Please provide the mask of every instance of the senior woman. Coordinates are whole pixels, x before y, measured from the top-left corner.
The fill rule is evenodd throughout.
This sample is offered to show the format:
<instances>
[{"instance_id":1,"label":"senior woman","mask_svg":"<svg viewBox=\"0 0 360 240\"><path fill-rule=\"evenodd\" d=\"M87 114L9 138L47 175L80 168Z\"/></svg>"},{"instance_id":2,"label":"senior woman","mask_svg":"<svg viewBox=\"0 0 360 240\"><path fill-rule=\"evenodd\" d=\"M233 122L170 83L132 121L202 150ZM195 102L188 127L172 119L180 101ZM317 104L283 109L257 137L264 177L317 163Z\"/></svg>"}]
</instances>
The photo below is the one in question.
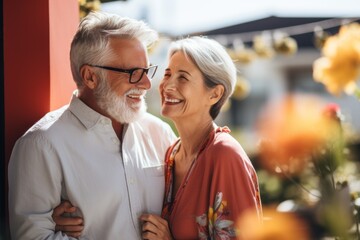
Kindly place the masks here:
<instances>
[{"instance_id":1,"label":"senior woman","mask_svg":"<svg viewBox=\"0 0 360 240\"><path fill-rule=\"evenodd\" d=\"M179 139L168 149L165 160L165 195L161 217L149 214L141 216L143 223L143 239L149 239L170 238L179 239L227 239L235 237L237 232L233 224L245 210L253 207L261 216L261 204L256 173L247 155L239 143L229 134L230 130L226 127L219 127L213 122L219 113L221 108L233 92L236 81L236 69L231 59L222 46L214 40L201 37L192 37L175 42L170 46L169 55L169 64L160 85L161 103L161 114L173 121L179 134Z\"/></svg>"},{"instance_id":2,"label":"senior woman","mask_svg":"<svg viewBox=\"0 0 360 240\"><path fill-rule=\"evenodd\" d=\"M214 122L219 113L221 108L233 92L236 81L236 69L231 59L222 46L217 41L202 37L190 37L172 43L169 50L169 63L159 87L161 98L161 112L163 116L173 121L179 134L179 138L167 151L165 159L165 194L161 216L154 214L145 214L140 217L143 222L143 239L227 239L236 238L237 234L241 234L241 229L235 229L235 222L245 210L250 209L256 210L260 219L262 212L257 176L251 162L242 147L230 134L229 128L217 126Z\"/></svg>"}]
</instances>

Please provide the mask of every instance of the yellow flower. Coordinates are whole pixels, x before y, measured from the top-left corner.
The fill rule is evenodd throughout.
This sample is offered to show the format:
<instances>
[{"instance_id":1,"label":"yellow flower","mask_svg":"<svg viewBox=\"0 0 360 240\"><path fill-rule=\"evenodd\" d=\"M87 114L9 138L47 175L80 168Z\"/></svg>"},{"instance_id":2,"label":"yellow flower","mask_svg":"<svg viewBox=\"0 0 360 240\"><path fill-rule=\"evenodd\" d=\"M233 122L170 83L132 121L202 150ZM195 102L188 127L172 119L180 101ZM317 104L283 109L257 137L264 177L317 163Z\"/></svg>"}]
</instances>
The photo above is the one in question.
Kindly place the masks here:
<instances>
[{"instance_id":1,"label":"yellow flower","mask_svg":"<svg viewBox=\"0 0 360 240\"><path fill-rule=\"evenodd\" d=\"M324 84L329 92L335 95L339 95L343 91L354 83L357 79L359 75L360 71L359 64L354 60L356 59L346 58L340 56L336 59L332 59L325 57L320 58L315 61L313 66L314 70L313 71L313 76L315 80Z\"/></svg>"},{"instance_id":2,"label":"yellow flower","mask_svg":"<svg viewBox=\"0 0 360 240\"><path fill-rule=\"evenodd\" d=\"M315 80L324 84L329 92L333 94L338 95L355 83L358 79L360 72L360 24L356 23L342 26L338 34L327 39L322 50L323 57L320 58L313 63L313 76Z\"/></svg>"},{"instance_id":3,"label":"yellow flower","mask_svg":"<svg viewBox=\"0 0 360 240\"><path fill-rule=\"evenodd\" d=\"M344 57L356 59L359 63L359 57L360 33L360 24L354 23L349 25L345 25L340 28L338 35L332 36L327 39L324 46L322 50L323 55L330 58L334 60L339 57Z\"/></svg>"}]
</instances>

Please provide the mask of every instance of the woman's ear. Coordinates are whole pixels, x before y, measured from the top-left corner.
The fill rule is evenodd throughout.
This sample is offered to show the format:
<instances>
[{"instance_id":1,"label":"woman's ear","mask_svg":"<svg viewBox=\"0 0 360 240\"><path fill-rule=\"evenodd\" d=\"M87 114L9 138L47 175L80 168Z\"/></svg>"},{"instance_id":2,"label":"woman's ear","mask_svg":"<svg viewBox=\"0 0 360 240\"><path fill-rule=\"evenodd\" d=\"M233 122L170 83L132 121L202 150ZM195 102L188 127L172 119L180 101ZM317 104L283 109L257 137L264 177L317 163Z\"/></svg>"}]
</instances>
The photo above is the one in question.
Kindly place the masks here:
<instances>
[{"instance_id":1,"label":"woman's ear","mask_svg":"<svg viewBox=\"0 0 360 240\"><path fill-rule=\"evenodd\" d=\"M95 89L97 85L98 81L97 76L93 71L92 67L88 65L83 65L80 70L80 73L83 80L83 82L87 87L91 89Z\"/></svg>"},{"instance_id":2,"label":"woman's ear","mask_svg":"<svg viewBox=\"0 0 360 240\"><path fill-rule=\"evenodd\" d=\"M210 100L209 98L211 105L212 105L216 104L221 98L223 96L224 92L224 86L222 85L219 85L215 86L215 87L211 89L210 96Z\"/></svg>"}]
</instances>

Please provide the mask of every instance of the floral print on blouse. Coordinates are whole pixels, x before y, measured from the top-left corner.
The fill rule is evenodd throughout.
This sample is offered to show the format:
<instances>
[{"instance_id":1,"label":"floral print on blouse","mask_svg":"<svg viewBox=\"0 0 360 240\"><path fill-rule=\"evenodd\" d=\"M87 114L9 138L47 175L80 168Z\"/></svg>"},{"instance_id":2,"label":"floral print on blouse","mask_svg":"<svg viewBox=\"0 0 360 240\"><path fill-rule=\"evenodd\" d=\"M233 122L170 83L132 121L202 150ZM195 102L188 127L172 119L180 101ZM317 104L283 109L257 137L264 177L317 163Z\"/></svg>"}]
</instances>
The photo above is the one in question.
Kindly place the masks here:
<instances>
[{"instance_id":1,"label":"floral print on blouse","mask_svg":"<svg viewBox=\"0 0 360 240\"><path fill-rule=\"evenodd\" d=\"M222 192L217 192L215 199L215 205L208 210L208 215L204 214L196 218L196 222L198 223L199 236L198 234L199 239L209 239L209 236L215 236L212 238L223 239L230 239L230 237L236 237L236 233L234 227L234 222L226 219L226 218L229 213L227 207L227 202L222 200Z\"/></svg>"}]
</instances>

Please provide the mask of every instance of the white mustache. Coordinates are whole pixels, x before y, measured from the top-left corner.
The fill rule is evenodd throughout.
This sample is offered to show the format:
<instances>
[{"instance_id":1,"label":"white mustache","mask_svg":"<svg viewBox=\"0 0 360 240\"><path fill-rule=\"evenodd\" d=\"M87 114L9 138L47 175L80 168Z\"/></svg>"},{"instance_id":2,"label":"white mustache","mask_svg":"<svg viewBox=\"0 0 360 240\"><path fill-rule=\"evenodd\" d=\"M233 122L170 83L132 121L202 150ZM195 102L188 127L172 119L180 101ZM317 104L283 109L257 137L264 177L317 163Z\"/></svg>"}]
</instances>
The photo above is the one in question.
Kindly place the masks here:
<instances>
[{"instance_id":1,"label":"white mustache","mask_svg":"<svg viewBox=\"0 0 360 240\"><path fill-rule=\"evenodd\" d=\"M146 90L138 89L131 89L124 94L127 95L125 96L134 94L141 95L143 97L145 96L146 92Z\"/></svg>"}]
</instances>

